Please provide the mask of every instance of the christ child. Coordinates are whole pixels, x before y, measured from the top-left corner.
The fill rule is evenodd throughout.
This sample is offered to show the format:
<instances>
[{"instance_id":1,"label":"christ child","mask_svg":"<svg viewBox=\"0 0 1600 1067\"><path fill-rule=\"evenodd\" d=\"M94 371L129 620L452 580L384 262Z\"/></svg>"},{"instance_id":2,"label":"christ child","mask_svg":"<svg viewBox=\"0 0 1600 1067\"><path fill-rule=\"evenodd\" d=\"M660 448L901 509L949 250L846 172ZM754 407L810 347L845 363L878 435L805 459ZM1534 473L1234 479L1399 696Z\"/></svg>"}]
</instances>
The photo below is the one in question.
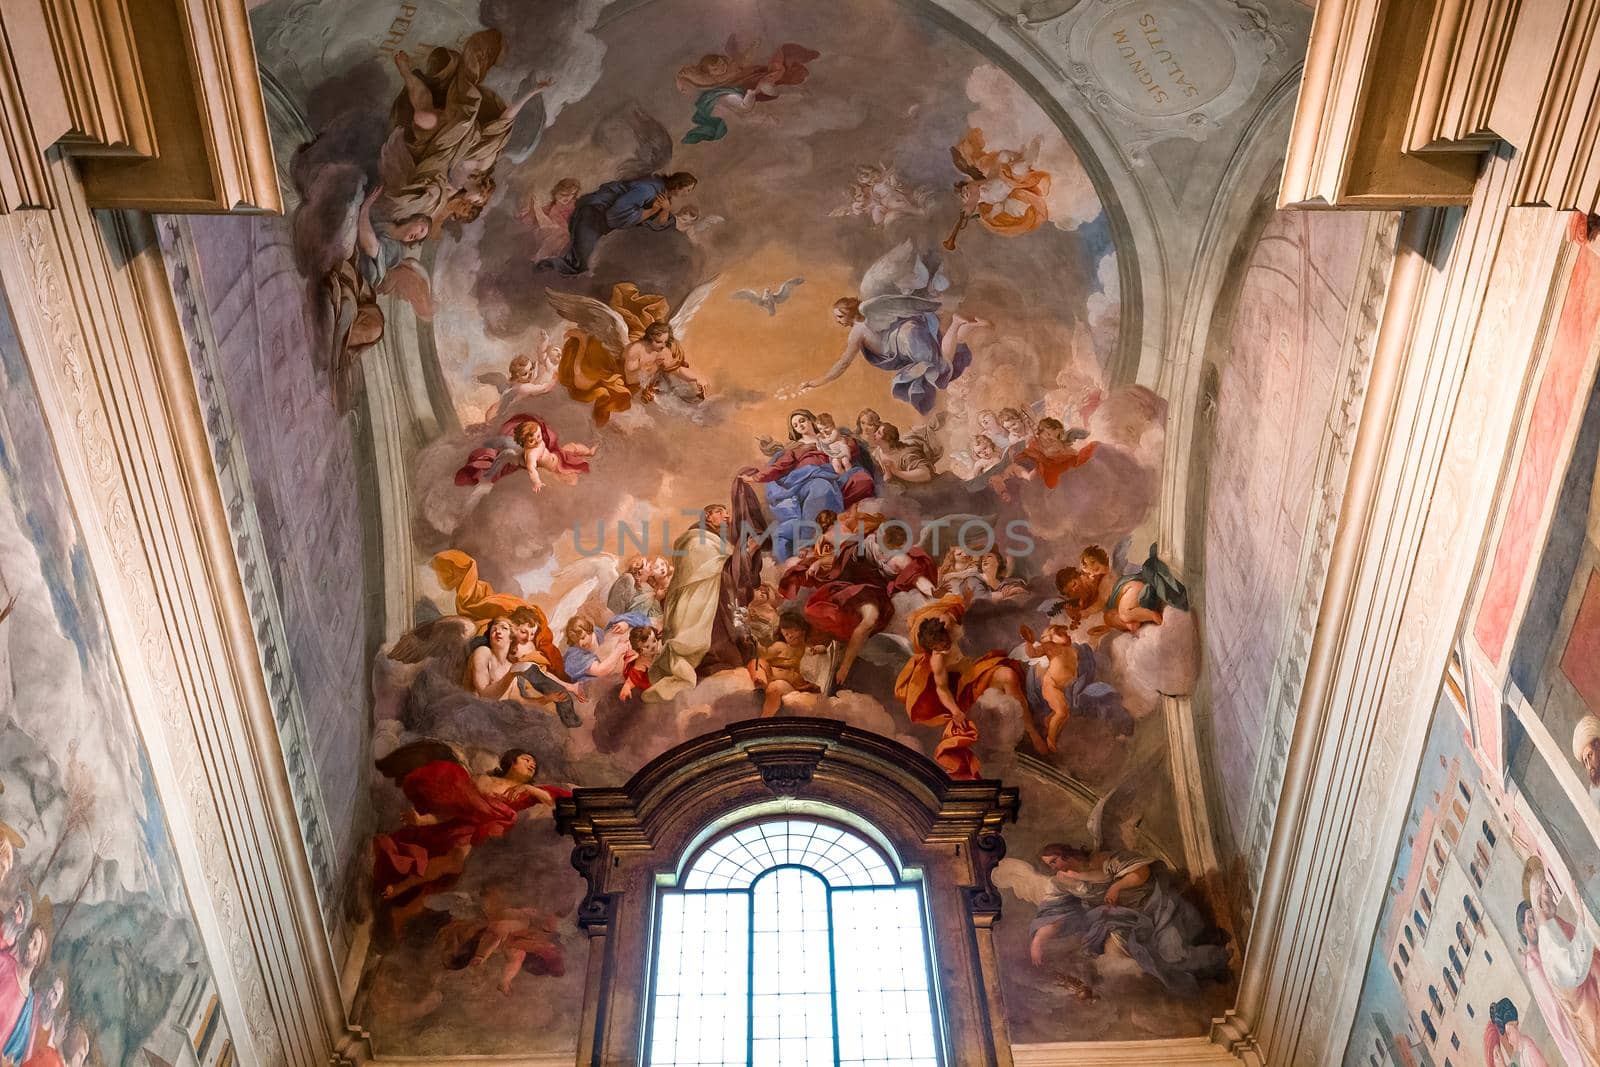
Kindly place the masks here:
<instances>
[{"instance_id":1,"label":"christ child","mask_svg":"<svg viewBox=\"0 0 1600 1067\"><path fill-rule=\"evenodd\" d=\"M829 458L833 469L840 474L846 473L852 464L852 456L849 443L843 436L831 414L822 413L815 416L816 444Z\"/></svg>"}]
</instances>

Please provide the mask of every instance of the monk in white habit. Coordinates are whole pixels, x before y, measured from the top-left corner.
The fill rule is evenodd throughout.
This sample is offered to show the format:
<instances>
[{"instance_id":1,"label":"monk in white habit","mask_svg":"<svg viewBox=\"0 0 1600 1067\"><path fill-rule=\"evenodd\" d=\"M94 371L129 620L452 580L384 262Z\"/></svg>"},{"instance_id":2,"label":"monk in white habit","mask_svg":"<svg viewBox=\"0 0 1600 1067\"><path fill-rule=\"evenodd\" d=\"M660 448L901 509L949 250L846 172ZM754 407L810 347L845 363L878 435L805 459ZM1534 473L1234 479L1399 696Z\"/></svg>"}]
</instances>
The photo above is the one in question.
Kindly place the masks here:
<instances>
[{"instance_id":1,"label":"monk in white habit","mask_svg":"<svg viewBox=\"0 0 1600 1067\"><path fill-rule=\"evenodd\" d=\"M664 636L664 649L648 671L651 684L642 697L647 702L667 702L698 683L699 670L719 635L718 617L725 613L723 581L725 565L733 551L728 539L731 524L729 508L719 504L704 507L701 519L676 539L672 550L676 566L664 600L661 626Z\"/></svg>"}]
</instances>

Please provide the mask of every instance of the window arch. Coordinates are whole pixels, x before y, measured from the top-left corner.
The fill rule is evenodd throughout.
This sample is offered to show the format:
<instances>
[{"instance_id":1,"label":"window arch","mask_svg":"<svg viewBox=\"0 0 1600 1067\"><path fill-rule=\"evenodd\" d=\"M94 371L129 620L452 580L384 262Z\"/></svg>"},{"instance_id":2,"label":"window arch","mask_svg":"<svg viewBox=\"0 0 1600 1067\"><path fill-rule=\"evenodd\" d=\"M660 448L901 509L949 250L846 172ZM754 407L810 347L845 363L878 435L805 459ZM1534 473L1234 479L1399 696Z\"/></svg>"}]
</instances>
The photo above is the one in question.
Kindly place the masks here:
<instances>
[{"instance_id":1,"label":"window arch","mask_svg":"<svg viewBox=\"0 0 1600 1067\"><path fill-rule=\"evenodd\" d=\"M919 883L898 878L890 858L855 831L817 818L778 816L749 821L722 832L694 853L676 887L659 889L645 1063L650 1066L771 1064L775 1067L829 1067L841 1063L899 1067L943 1067L924 904Z\"/></svg>"}]
</instances>

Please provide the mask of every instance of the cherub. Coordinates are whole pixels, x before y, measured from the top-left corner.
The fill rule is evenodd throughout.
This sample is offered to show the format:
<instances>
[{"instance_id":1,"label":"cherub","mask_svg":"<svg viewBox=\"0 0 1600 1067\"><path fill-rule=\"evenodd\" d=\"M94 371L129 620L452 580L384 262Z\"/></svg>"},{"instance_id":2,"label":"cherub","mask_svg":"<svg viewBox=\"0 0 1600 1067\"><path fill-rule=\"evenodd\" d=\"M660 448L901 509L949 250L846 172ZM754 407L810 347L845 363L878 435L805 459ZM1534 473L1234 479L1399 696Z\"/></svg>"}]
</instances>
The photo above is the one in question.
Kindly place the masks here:
<instances>
[{"instance_id":1,"label":"cherub","mask_svg":"<svg viewBox=\"0 0 1600 1067\"><path fill-rule=\"evenodd\" d=\"M973 437L969 450L953 454L950 461L950 470L964 480L977 479L995 468L1001 460L1001 452L993 438L986 434L980 433Z\"/></svg>"},{"instance_id":2,"label":"cherub","mask_svg":"<svg viewBox=\"0 0 1600 1067\"><path fill-rule=\"evenodd\" d=\"M1033 435L1008 466L990 479L990 484L1002 500L1011 501L1009 482L1014 478L1029 480L1038 477L1049 490L1056 487L1062 474L1087 462L1096 450L1096 443L1075 447L1077 442L1087 437L1087 431L1080 429L1067 430L1060 421L1051 416L1040 420Z\"/></svg>"},{"instance_id":3,"label":"cherub","mask_svg":"<svg viewBox=\"0 0 1600 1067\"><path fill-rule=\"evenodd\" d=\"M756 668L758 685L766 690L760 717L773 717L779 711L784 695L795 692L817 692L818 688L803 672L803 662L811 649L809 639L810 628L802 612L794 608L780 613L778 638L767 644L760 654Z\"/></svg>"},{"instance_id":4,"label":"cherub","mask_svg":"<svg viewBox=\"0 0 1600 1067\"><path fill-rule=\"evenodd\" d=\"M1045 734L1046 750L1052 753L1057 751L1059 735L1071 716L1072 711L1067 691L1076 679L1078 672L1078 656L1068 627L1058 624L1050 625L1036 638L1030 627L1022 626L1020 630L1029 657L1047 659L1047 666L1037 673L1043 695L1051 713L1047 722Z\"/></svg>"},{"instance_id":5,"label":"cherub","mask_svg":"<svg viewBox=\"0 0 1600 1067\"><path fill-rule=\"evenodd\" d=\"M565 972L564 954L556 938L560 916L534 908L510 906L501 887L492 883L485 887L480 903L461 892L446 893L429 901L429 908L448 911L453 920L438 932L445 968L455 970L481 966L502 951L505 958L496 989L509 997L513 980L524 970L537 976L562 976Z\"/></svg>"},{"instance_id":6,"label":"cherub","mask_svg":"<svg viewBox=\"0 0 1600 1067\"><path fill-rule=\"evenodd\" d=\"M893 576L891 591L898 592L913 589L930 598L935 595L935 583L938 577L938 567L927 553L919 547L911 545L909 531L905 524L896 522L885 524L871 535L871 543L879 549L874 554L881 566Z\"/></svg>"},{"instance_id":7,"label":"cherub","mask_svg":"<svg viewBox=\"0 0 1600 1067\"><path fill-rule=\"evenodd\" d=\"M548 393L557 386L556 369L559 358L559 348L550 344L542 330L536 354L519 354L511 360L506 373L491 372L478 375L477 381L495 387L499 392L497 399L484 413L483 423L491 424L504 417L525 400Z\"/></svg>"},{"instance_id":8,"label":"cherub","mask_svg":"<svg viewBox=\"0 0 1600 1067\"><path fill-rule=\"evenodd\" d=\"M541 205L539 195L535 193L529 196L525 206L517 215L520 220L532 223L535 229L533 259L537 261L565 255L571 243L570 223L581 188L576 178L567 177L559 180L551 189L548 201Z\"/></svg>"},{"instance_id":9,"label":"cherub","mask_svg":"<svg viewBox=\"0 0 1600 1067\"><path fill-rule=\"evenodd\" d=\"M695 402L705 399L705 385L690 372L683 346L688 325L719 283L715 277L692 290L670 317L668 304L662 296L640 293L635 285L623 282L615 286L609 304L585 297L548 289L549 304L572 325L563 348L558 377L573 399L592 406L594 422L603 426L614 413L630 408L635 396L643 403L651 403L663 388L680 399Z\"/></svg>"},{"instance_id":10,"label":"cherub","mask_svg":"<svg viewBox=\"0 0 1600 1067\"><path fill-rule=\"evenodd\" d=\"M809 75L808 64L820 57L820 53L795 43L785 43L778 48L764 66L751 61L759 42L743 50L736 39L730 36L723 52L706 54L696 63L679 68L675 80L680 92L696 96L692 127L682 138L684 144L721 140L728 132L727 118L735 116L765 125L777 125L776 117L767 112L757 112L756 105L777 100L780 87L801 84Z\"/></svg>"},{"instance_id":11,"label":"cherub","mask_svg":"<svg viewBox=\"0 0 1600 1067\"><path fill-rule=\"evenodd\" d=\"M462 486L492 484L516 469L525 470L534 493L542 491L546 486L541 471L548 472L566 484L576 484L579 476L589 471L588 461L597 454L599 446L577 443L561 444L553 429L539 416L523 414L511 417L500 428L500 435L491 439L470 453L465 464L455 474L455 484Z\"/></svg>"},{"instance_id":12,"label":"cherub","mask_svg":"<svg viewBox=\"0 0 1600 1067\"><path fill-rule=\"evenodd\" d=\"M579 614L569 619L563 631L567 647L563 657L564 670L569 680L576 684L619 676L636 657L626 638L631 628L626 621L615 621L607 626L603 642L594 621Z\"/></svg>"},{"instance_id":13,"label":"cherub","mask_svg":"<svg viewBox=\"0 0 1600 1067\"><path fill-rule=\"evenodd\" d=\"M955 252L959 236L970 221L976 219L987 229L1002 236L1018 236L1040 228L1049 218L1047 198L1051 180L1049 173L1034 168L1042 141L1036 136L1023 150L987 149L982 129L973 127L950 149L954 166L964 176L954 184L961 212L943 247Z\"/></svg>"},{"instance_id":14,"label":"cherub","mask_svg":"<svg viewBox=\"0 0 1600 1067\"><path fill-rule=\"evenodd\" d=\"M624 681L619 691L619 698L626 703L633 696L642 694L652 686L648 671L664 649L661 631L654 627L632 627L629 636L630 646L635 656L624 672Z\"/></svg>"},{"instance_id":15,"label":"cherub","mask_svg":"<svg viewBox=\"0 0 1600 1067\"><path fill-rule=\"evenodd\" d=\"M867 217L874 226L886 226L902 218L926 216L931 205L932 191L924 187L913 187L888 163L859 165L850 186L848 203L830 211L830 217Z\"/></svg>"},{"instance_id":16,"label":"cherub","mask_svg":"<svg viewBox=\"0 0 1600 1067\"><path fill-rule=\"evenodd\" d=\"M778 632L780 599L777 588L770 583L762 583L753 590L750 602L741 609L738 615L751 639L759 646L770 644Z\"/></svg>"},{"instance_id":17,"label":"cherub","mask_svg":"<svg viewBox=\"0 0 1600 1067\"><path fill-rule=\"evenodd\" d=\"M787 400L840 378L859 356L893 374L891 390L895 397L910 404L924 415L931 411L939 394L964 372L973 357L967 342L972 332L989 325L985 320L953 313L946 324L940 323L941 295L950 285L935 258L919 255L909 239L876 261L861 280L858 297L842 297L831 308L835 321L848 330L843 353L824 375L780 391L779 397Z\"/></svg>"}]
</instances>

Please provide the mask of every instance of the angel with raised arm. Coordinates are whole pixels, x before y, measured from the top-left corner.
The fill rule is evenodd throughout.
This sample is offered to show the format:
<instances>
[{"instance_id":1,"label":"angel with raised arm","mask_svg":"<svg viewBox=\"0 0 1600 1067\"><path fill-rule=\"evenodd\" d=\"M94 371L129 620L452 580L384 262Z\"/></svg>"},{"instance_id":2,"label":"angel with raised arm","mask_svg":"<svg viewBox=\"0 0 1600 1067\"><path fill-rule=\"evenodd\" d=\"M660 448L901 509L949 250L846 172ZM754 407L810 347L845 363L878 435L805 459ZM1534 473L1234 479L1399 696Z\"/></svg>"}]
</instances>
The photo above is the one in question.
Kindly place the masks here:
<instances>
[{"instance_id":1,"label":"angel with raised arm","mask_svg":"<svg viewBox=\"0 0 1600 1067\"><path fill-rule=\"evenodd\" d=\"M549 341L548 335L540 330L540 342L535 353L520 354L511 360L505 373L487 372L476 376L479 382L492 386L499 391L499 398L484 412L484 423L491 424L509 414L523 401L551 392L558 383L556 371L559 361L560 349Z\"/></svg>"},{"instance_id":2,"label":"angel with raised arm","mask_svg":"<svg viewBox=\"0 0 1600 1067\"><path fill-rule=\"evenodd\" d=\"M689 369L683 345L688 325L718 284L714 278L691 291L674 312L663 296L641 293L633 283L616 284L609 303L553 290L546 291L551 306L571 325L562 350L557 378L575 400L592 406L595 424L604 426L613 414L630 408L636 396L641 403L652 403L662 391L693 404L705 398L705 386Z\"/></svg>"},{"instance_id":3,"label":"angel with raised arm","mask_svg":"<svg viewBox=\"0 0 1600 1067\"><path fill-rule=\"evenodd\" d=\"M825 374L779 393L788 399L838 379L859 356L893 375L892 394L924 414L931 412L938 394L965 371L973 356L967 342L973 331L990 325L983 319L952 313L947 322L940 322L941 296L949 284L936 257L920 255L909 239L876 261L862 278L858 297L842 297L831 308L835 321L849 330L843 353Z\"/></svg>"},{"instance_id":4,"label":"angel with raised arm","mask_svg":"<svg viewBox=\"0 0 1600 1067\"><path fill-rule=\"evenodd\" d=\"M589 470L588 460L598 452L598 446L575 443L562 444L554 431L545 420L529 413L509 417L499 428L499 434L471 452L466 462L455 474L455 483L461 486L491 484L515 470L525 470L534 492L545 489L544 475L548 474L569 485L575 484L579 476Z\"/></svg>"}]
</instances>

